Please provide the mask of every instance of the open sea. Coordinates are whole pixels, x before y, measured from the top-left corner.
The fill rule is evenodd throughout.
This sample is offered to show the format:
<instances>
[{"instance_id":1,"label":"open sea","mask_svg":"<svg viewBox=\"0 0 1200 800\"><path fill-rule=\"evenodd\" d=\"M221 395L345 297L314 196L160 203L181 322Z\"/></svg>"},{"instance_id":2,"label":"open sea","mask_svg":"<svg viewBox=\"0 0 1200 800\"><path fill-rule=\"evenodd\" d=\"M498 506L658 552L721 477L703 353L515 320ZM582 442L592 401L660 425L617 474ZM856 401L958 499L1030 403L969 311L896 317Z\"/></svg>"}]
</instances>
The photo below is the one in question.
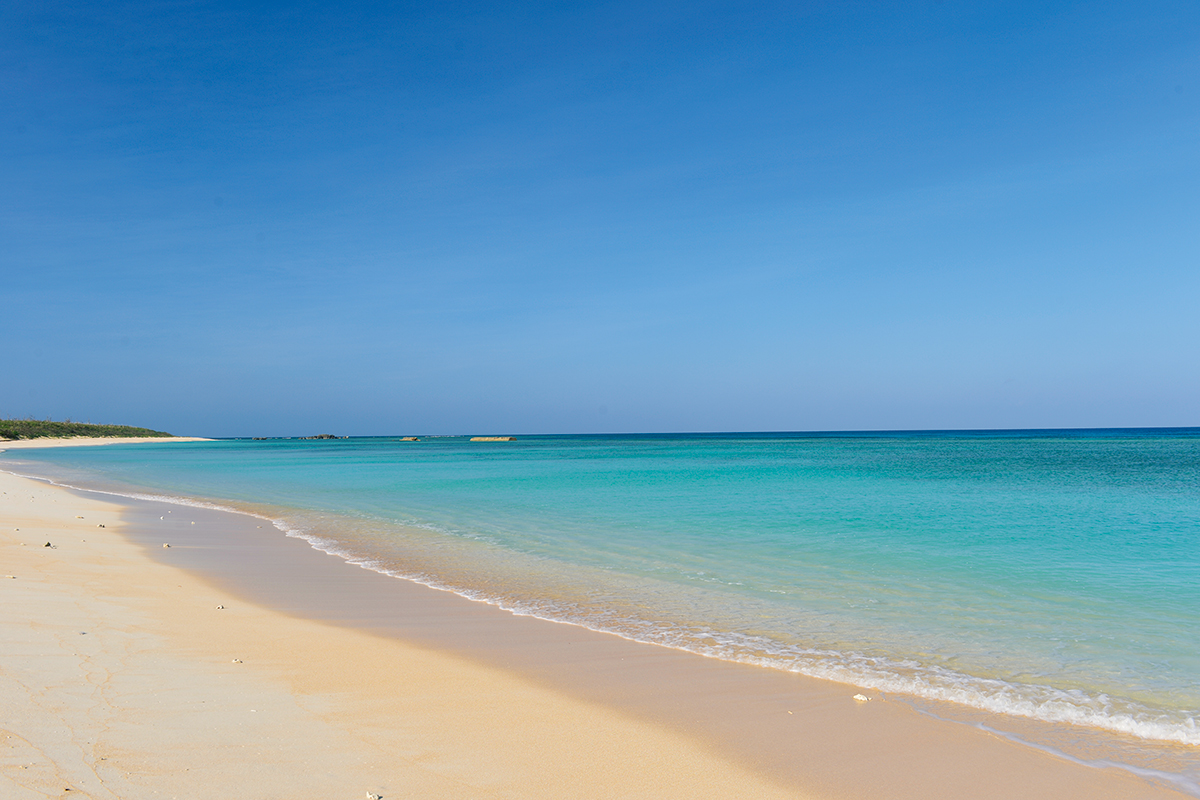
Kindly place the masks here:
<instances>
[{"instance_id":1,"label":"open sea","mask_svg":"<svg viewBox=\"0 0 1200 800\"><path fill-rule=\"evenodd\" d=\"M720 658L843 681L880 692L929 713L977 725L1098 765L1120 763L1200 796L1200 429L1035 430L1031 431L523 436L512 442L472 442L465 438L226 441L10 451L0 457L0 468L108 491L220 506L268 517L282 531L371 569L443 588L512 610Z\"/></svg>"}]
</instances>

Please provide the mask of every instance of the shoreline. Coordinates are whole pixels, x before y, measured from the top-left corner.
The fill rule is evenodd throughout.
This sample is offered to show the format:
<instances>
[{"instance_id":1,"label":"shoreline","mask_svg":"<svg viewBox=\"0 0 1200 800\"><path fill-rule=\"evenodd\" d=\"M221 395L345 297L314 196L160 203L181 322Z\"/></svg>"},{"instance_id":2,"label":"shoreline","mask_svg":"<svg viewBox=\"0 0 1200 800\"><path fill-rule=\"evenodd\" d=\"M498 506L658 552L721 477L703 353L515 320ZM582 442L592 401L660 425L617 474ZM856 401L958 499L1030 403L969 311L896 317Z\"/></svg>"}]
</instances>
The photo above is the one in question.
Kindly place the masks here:
<instances>
[{"instance_id":1,"label":"shoreline","mask_svg":"<svg viewBox=\"0 0 1200 800\"><path fill-rule=\"evenodd\" d=\"M41 437L30 439L6 439L0 438L0 452L9 449L26 449L46 447L79 446L99 446L111 444L170 443L207 441L216 441L202 437Z\"/></svg>"},{"instance_id":2,"label":"shoreline","mask_svg":"<svg viewBox=\"0 0 1200 800\"><path fill-rule=\"evenodd\" d=\"M0 474L5 526L0 541L8 577L2 584L4 654L0 657L0 691L5 745L0 794L19 800L71 793L93 798L188 797L361 797L364 791L387 797L588 797L595 786L608 796L801 797L677 734L606 709L560 695L514 675L460 657L256 606L184 570L149 559L144 547L123 537L127 507L8 473ZM616 761L630 768L612 775Z\"/></svg>"},{"instance_id":3,"label":"shoreline","mask_svg":"<svg viewBox=\"0 0 1200 800\"><path fill-rule=\"evenodd\" d=\"M872 702L856 703L854 687L703 657L509 613L455 595L355 567L241 514L145 501L121 502L122 541L142 558L132 571L185 577L194 591L243 598L225 606L252 604L269 630L308 625L314 638L367 637L374 647L409 649L450 659L511 683L487 703L509 702L523 691L545 692L587 720L553 745L585 753L568 771L579 775L606 763L623 765L603 780L645 781L637 760L612 742L599 747L592 720L607 717L666 738L655 740L652 772L665 780L646 795L836 797L1184 797L1181 793L1134 777L1126 771L1083 766L966 725L934 719L873 692ZM482 754L507 747L507 732L477 725L444 743L446 758L480 759L471 744L487 738ZM428 687L436 701L431 727L451 729L462 710L451 711L458 684ZM396 685L353 698L360 705L412 702L398 675ZM504 796L536 797L545 782L535 771L517 778ZM407 737L420 737L407 721L388 731L387 719L370 723L402 750ZM623 796L592 780L593 791L562 791L562 783L551 785L544 796ZM274 668L296 680L305 669L297 653L275 659ZM673 769L684 751L698 756L706 768ZM85 503L96 495L41 485ZM116 541L116 527L90 533ZM686 773L694 769L704 774L701 787ZM360 669L361 658L349 655L350 669ZM552 744L543 740L534 744L538 754ZM293 683L290 696L309 697ZM193 612L212 617L207 603Z\"/></svg>"}]
</instances>

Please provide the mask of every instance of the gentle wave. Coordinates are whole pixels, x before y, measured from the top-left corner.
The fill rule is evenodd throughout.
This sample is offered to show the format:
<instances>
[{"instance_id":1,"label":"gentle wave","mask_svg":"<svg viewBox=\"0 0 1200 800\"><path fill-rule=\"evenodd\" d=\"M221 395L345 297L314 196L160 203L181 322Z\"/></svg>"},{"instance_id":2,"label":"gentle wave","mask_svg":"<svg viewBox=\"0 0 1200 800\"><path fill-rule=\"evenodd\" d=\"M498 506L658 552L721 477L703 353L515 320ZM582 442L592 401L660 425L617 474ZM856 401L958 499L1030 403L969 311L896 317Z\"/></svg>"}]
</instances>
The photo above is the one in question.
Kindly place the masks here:
<instances>
[{"instance_id":1,"label":"gentle wave","mask_svg":"<svg viewBox=\"0 0 1200 800\"><path fill-rule=\"evenodd\" d=\"M658 645L716 659L776 669L880 691L951 703L991 713L1104 730L1152 741L1200 747L1199 712L1163 712L1129 703L1118 704L1106 695L977 677L940 667L840 651L802 648L735 632L674 627L658 622L592 611L549 600L519 602L444 582L435 575L402 572L349 550L338 541L305 530L281 518L183 496L93 489L5 470L13 474L80 491L233 513L267 521L287 536L304 540L316 550L338 557L355 566L501 608L513 614L573 625L643 643ZM435 532L435 526L420 525Z\"/></svg>"},{"instance_id":2,"label":"gentle wave","mask_svg":"<svg viewBox=\"0 0 1200 800\"><path fill-rule=\"evenodd\" d=\"M1120 769L1141 777L1156 781L1200 798L1200 783L1187 775L1151 768L1131 765L1108 759L1089 759L1076 757L1057 748L1029 741L1013 734L978 722L969 723L947 718L924 709L909 705L916 712L947 722L965 724L1020 745L1033 748L1086 767L1100 769Z\"/></svg>"}]
</instances>

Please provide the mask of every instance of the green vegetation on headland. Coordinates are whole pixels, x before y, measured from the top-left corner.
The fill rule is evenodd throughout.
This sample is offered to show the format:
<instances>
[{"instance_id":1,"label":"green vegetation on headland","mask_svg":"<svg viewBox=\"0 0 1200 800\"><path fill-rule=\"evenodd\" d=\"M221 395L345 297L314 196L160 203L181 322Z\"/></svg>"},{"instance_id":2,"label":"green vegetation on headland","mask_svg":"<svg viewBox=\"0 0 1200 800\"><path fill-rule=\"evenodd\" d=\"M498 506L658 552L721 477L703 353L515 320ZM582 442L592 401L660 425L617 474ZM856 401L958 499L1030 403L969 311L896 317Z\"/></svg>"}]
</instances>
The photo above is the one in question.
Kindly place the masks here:
<instances>
[{"instance_id":1,"label":"green vegetation on headland","mask_svg":"<svg viewBox=\"0 0 1200 800\"><path fill-rule=\"evenodd\" d=\"M171 437L173 434L137 427L118 425L105 425L67 421L59 422L48 420L20 419L2 419L0 423L0 440L12 440L42 438L99 437Z\"/></svg>"}]
</instances>

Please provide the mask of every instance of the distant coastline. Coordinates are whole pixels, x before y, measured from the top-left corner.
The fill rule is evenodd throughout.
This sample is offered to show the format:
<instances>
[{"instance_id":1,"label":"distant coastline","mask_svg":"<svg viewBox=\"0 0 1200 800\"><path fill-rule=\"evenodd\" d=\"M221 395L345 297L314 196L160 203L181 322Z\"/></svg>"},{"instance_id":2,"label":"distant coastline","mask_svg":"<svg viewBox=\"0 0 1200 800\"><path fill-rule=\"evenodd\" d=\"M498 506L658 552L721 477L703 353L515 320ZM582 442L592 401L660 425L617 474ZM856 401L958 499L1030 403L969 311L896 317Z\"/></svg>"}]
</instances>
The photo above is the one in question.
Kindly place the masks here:
<instances>
[{"instance_id":1,"label":"distant coastline","mask_svg":"<svg viewBox=\"0 0 1200 800\"><path fill-rule=\"evenodd\" d=\"M98 424L67 421L38 420L30 418L0 420L0 440L20 440L46 438L74 438L78 437L101 438L173 438L173 434L135 426Z\"/></svg>"}]
</instances>

